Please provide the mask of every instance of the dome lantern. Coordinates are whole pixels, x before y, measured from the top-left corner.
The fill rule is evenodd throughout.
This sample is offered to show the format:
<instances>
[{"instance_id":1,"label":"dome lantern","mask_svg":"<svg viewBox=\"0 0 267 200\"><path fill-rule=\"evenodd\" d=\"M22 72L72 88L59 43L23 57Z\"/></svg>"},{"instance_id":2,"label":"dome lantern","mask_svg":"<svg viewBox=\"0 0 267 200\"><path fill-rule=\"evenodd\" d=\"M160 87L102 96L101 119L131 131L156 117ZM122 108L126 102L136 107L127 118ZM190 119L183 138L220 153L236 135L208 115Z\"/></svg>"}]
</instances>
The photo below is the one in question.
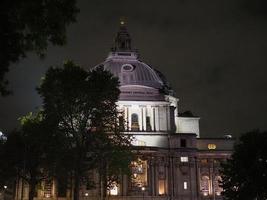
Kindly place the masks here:
<instances>
[{"instance_id":1,"label":"dome lantern","mask_svg":"<svg viewBox=\"0 0 267 200\"><path fill-rule=\"evenodd\" d=\"M112 50L113 51L130 51L132 50L131 45L131 38L126 27L126 23L125 20L121 19L120 22L120 27L118 32L115 38L114 44Z\"/></svg>"}]
</instances>

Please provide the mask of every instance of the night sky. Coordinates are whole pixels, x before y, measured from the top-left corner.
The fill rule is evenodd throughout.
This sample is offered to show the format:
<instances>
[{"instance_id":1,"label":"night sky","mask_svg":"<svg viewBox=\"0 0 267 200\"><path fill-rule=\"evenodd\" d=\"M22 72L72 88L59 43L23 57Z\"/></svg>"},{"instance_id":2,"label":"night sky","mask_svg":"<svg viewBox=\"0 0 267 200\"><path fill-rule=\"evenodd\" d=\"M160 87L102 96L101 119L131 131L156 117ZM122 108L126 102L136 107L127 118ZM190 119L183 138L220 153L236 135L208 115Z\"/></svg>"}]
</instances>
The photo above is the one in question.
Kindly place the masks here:
<instances>
[{"instance_id":1,"label":"night sky","mask_svg":"<svg viewBox=\"0 0 267 200\"><path fill-rule=\"evenodd\" d=\"M180 112L188 110L201 117L200 126L200 135L208 137L217 137L227 134L237 135L255 128L267 130L267 54L267 4L265 0L138 0L84 0L77 3L80 10L76 23L68 26L68 44L63 47L49 47L45 60L40 60L35 54L28 54L28 58L12 66L8 78L14 94L8 97L0 97L0 130L5 131L11 130L18 125L17 118L31 111L36 111L37 107L41 105L41 100L35 90L45 72L49 66L61 66L64 59L72 59L78 64L88 69L104 61L112 44L113 39L118 29L120 16L124 16L127 20L127 26L132 38L134 48L138 49L143 61L164 73L179 99L179 108Z\"/></svg>"}]
</instances>

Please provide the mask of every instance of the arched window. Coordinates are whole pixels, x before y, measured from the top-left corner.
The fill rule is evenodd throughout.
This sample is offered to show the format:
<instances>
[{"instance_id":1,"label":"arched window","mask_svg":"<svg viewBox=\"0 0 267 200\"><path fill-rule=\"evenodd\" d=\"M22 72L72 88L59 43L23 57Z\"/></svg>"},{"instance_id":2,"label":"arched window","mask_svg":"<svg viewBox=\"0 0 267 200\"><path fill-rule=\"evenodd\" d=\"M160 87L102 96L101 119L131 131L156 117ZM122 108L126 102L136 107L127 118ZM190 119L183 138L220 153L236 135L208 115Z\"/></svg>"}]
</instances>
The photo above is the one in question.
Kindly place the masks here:
<instances>
[{"instance_id":1,"label":"arched window","mask_svg":"<svg viewBox=\"0 0 267 200\"><path fill-rule=\"evenodd\" d=\"M138 115L135 113L134 112L131 116L131 130L134 131L139 131L139 130Z\"/></svg>"}]
</instances>

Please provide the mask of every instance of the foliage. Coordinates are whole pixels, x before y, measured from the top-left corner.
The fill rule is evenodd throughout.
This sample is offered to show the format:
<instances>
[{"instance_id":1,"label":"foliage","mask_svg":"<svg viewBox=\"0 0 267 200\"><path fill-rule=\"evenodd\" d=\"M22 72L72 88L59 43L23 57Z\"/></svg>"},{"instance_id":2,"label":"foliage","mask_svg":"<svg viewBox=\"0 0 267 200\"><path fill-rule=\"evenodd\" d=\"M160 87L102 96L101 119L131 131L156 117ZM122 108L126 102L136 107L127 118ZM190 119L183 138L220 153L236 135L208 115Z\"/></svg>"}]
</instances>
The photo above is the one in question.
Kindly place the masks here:
<instances>
[{"instance_id":1,"label":"foliage","mask_svg":"<svg viewBox=\"0 0 267 200\"><path fill-rule=\"evenodd\" d=\"M230 200L254 200L252 199L262 200L267 199L267 184L266 180L267 172L267 150L265 145L267 144L267 132L262 132L255 130L242 135L237 143L234 148L234 152L231 158L227 163L223 165L223 171L222 169L223 177L222 185L224 189L223 195L225 199Z\"/></svg>"},{"instance_id":2,"label":"foliage","mask_svg":"<svg viewBox=\"0 0 267 200\"><path fill-rule=\"evenodd\" d=\"M1 160L4 160L1 165L1 180L9 181L15 179L20 178L28 183L30 187L29 194L29 199L33 199L34 192L37 184L46 179L53 174L53 170L55 154L56 150L56 135L53 135L52 128L43 120L43 116L41 112L40 112L35 115L31 113L21 118L21 128L8 134L6 140L3 145L1 151Z\"/></svg>"},{"instance_id":3,"label":"foliage","mask_svg":"<svg viewBox=\"0 0 267 200\"><path fill-rule=\"evenodd\" d=\"M76 7L76 0L29 0L25 1L17 0L0 0L0 7L1 19L0 23L1 27L0 32L0 44L1 48L0 59L0 94L4 95L8 94L6 87L8 82L5 79L5 75L9 68L10 64L16 62L25 57L27 52L35 51L39 56L43 57L49 44L56 45L62 45L66 43L66 27L71 23L75 22L76 15L79 11Z\"/></svg>"},{"instance_id":4,"label":"foliage","mask_svg":"<svg viewBox=\"0 0 267 200\"><path fill-rule=\"evenodd\" d=\"M120 133L118 127L118 113L116 103L120 92L118 87L119 85L118 79L114 77L111 73L105 70L101 67L96 68L88 72L70 61L66 61L63 68L50 68L47 72L38 90L43 100L44 115L48 121L54 121L57 125L57 131L61 133L65 136L63 147L65 149L62 155L59 174L63 172L67 173L74 181L74 199L78 199L80 186L84 180L88 180L88 170L97 169L101 166L101 172L105 171L105 178L109 177L113 177L121 171L130 161L122 162L118 162L115 170L115 160L119 160L118 155L124 155L124 158L130 159L130 155L128 149L130 142L129 137ZM119 167L118 163L122 164Z\"/></svg>"}]
</instances>

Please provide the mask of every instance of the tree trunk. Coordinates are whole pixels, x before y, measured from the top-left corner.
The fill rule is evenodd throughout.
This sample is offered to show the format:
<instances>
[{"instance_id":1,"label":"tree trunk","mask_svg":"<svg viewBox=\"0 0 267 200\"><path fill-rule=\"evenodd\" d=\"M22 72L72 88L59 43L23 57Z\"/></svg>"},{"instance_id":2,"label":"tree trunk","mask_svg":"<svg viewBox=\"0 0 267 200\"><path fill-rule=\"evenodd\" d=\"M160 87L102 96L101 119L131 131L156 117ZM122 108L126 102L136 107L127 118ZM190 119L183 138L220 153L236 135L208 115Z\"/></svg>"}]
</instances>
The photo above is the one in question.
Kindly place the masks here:
<instances>
[{"instance_id":1,"label":"tree trunk","mask_svg":"<svg viewBox=\"0 0 267 200\"><path fill-rule=\"evenodd\" d=\"M107 192L107 183L106 174L103 170L102 174L100 174L100 200L105 200Z\"/></svg>"},{"instance_id":2,"label":"tree trunk","mask_svg":"<svg viewBox=\"0 0 267 200\"><path fill-rule=\"evenodd\" d=\"M102 176L100 174L100 200L103 200L104 198L104 193L103 195L104 190L103 192L104 189L104 185Z\"/></svg>"},{"instance_id":3,"label":"tree trunk","mask_svg":"<svg viewBox=\"0 0 267 200\"><path fill-rule=\"evenodd\" d=\"M80 185L80 177L78 173L75 173L74 180L74 200L79 200Z\"/></svg>"},{"instance_id":4,"label":"tree trunk","mask_svg":"<svg viewBox=\"0 0 267 200\"><path fill-rule=\"evenodd\" d=\"M36 186L37 184L35 180L31 180L29 183L29 200L33 200L34 198Z\"/></svg>"}]
</instances>

